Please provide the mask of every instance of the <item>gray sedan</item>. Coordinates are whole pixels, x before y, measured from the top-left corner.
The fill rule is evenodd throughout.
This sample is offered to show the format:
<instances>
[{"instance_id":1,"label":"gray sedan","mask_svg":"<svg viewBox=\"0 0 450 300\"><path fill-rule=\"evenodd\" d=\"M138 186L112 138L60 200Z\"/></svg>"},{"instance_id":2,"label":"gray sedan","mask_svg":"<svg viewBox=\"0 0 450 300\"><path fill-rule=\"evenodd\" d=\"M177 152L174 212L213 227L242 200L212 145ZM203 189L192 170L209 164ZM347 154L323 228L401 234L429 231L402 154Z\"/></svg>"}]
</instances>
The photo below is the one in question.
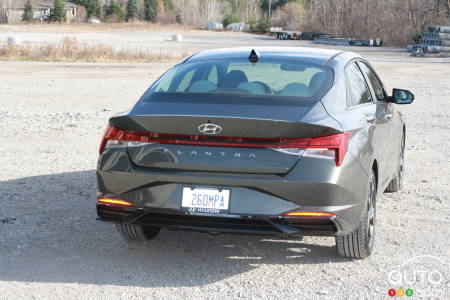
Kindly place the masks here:
<instances>
[{"instance_id":1,"label":"gray sedan","mask_svg":"<svg viewBox=\"0 0 450 300\"><path fill-rule=\"evenodd\" d=\"M196 231L200 232L278 235L335 235L338 254L351 258L364 258L370 255L374 244L377 193L398 191L402 188L406 126L397 105L410 103L415 99L410 91L395 89L389 96L375 71L366 60L354 53L331 50L300 48L261 48L222 49L200 52L179 63L159 78L130 110L111 118L101 143L97 174L99 194L97 204L99 219L116 223L119 233L129 240L144 240L153 238L163 229Z\"/></svg>"}]
</instances>

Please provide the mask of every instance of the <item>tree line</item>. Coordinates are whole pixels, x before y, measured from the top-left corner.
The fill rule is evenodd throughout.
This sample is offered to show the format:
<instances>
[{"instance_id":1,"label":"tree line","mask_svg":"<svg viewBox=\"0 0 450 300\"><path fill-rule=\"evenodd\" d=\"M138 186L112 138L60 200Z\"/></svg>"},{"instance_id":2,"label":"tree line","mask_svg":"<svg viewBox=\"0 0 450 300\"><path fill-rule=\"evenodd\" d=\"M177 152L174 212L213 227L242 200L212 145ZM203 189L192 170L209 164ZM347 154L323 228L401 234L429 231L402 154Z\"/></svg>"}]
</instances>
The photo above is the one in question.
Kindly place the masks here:
<instances>
[{"instance_id":1,"label":"tree line","mask_svg":"<svg viewBox=\"0 0 450 300\"><path fill-rule=\"evenodd\" d=\"M450 0L341 0L337 1L333 0L307 0L303 2L305 9L304 28L312 30L322 31L334 36L343 37L372 38L381 38L386 44L399 45L404 45L413 42L413 37L417 43L419 36L428 26L439 25L450 25Z\"/></svg>"},{"instance_id":2,"label":"tree line","mask_svg":"<svg viewBox=\"0 0 450 300\"><path fill-rule=\"evenodd\" d=\"M106 21L113 21L117 22L130 21L146 21L156 23L179 23L185 25L198 25L210 21L230 23L239 22L255 23L262 19L267 23L270 12L274 12L279 8L290 2L302 2L297 0L71 0L71 2L80 6L88 18L93 17ZM64 6L64 0L54 0L54 7L52 11L52 17L50 21L65 21ZM32 1L30 0L26 3L23 18L24 21L32 21Z\"/></svg>"},{"instance_id":3,"label":"tree line","mask_svg":"<svg viewBox=\"0 0 450 300\"><path fill-rule=\"evenodd\" d=\"M94 17L105 21L118 22L141 20L156 23L157 21L158 12L164 11L164 8L169 8L172 12L176 8L171 0L111 0L107 1L95 0L72 0L71 2L78 5L80 10L79 14L83 15L87 18ZM64 7L64 0L54 0L53 8L51 10L49 21L53 21L62 22L66 21L66 13ZM32 1L28 0L25 5L22 17L22 21L29 22L33 21L33 10Z\"/></svg>"},{"instance_id":4,"label":"tree line","mask_svg":"<svg viewBox=\"0 0 450 300\"><path fill-rule=\"evenodd\" d=\"M176 8L173 0L73 0L72 2L85 8L87 17L94 17L106 21L120 22L145 21L154 23L159 22L170 23L181 22L177 17ZM169 21L163 18L168 15L172 16Z\"/></svg>"},{"instance_id":5,"label":"tree line","mask_svg":"<svg viewBox=\"0 0 450 300\"><path fill-rule=\"evenodd\" d=\"M375 38L380 38L388 44L404 44L412 42L412 38L416 38L427 26L439 24L443 25L450 24L450 0L273 0L71 0L85 10L86 18L95 17L104 21L119 22L144 21L165 24L177 23L185 25L203 25L210 21L223 23L225 27L229 23L243 22L249 25L251 30L264 31L271 26L278 26L288 30L311 31L323 32L336 37ZM54 9L50 20L63 21L65 17L63 0L54 0ZM31 7L27 7L24 14L24 20L28 20L30 15Z\"/></svg>"}]
</instances>

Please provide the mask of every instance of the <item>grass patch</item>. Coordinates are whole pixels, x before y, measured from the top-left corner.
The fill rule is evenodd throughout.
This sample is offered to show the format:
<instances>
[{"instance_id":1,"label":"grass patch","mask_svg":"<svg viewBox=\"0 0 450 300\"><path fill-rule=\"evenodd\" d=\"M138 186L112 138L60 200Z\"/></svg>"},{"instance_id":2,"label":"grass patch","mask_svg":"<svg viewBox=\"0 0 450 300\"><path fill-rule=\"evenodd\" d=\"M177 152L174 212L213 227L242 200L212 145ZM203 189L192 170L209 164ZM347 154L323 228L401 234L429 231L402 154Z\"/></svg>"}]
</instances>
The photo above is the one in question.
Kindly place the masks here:
<instances>
[{"instance_id":1,"label":"grass patch","mask_svg":"<svg viewBox=\"0 0 450 300\"><path fill-rule=\"evenodd\" d=\"M9 31L24 32L40 32L63 33L72 33L76 34L84 32L99 32L108 33L112 32L133 31L156 32L162 32L175 34L180 31L184 33L189 32L193 33L206 31L201 31L198 27L173 24L163 25L144 22L138 22L136 23L105 23L99 24L77 23L28 23L0 24L0 31L4 31L9 32Z\"/></svg>"},{"instance_id":2,"label":"grass patch","mask_svg":"<svg viewBox=\"0 0 450 300\"><path fill-rule=\"evenodd\" d=\"M17 61L40 61L75 62L176 62L187 56L189 53L163 51L162 49L144 49L140 48L132 49L124 49L118 50L108 45L100 44L82 44L78 42L76 38L64 38L61 44L35 45L22 45L6 46L0 49L0 60Z\"/></svg>"}]
</instances>

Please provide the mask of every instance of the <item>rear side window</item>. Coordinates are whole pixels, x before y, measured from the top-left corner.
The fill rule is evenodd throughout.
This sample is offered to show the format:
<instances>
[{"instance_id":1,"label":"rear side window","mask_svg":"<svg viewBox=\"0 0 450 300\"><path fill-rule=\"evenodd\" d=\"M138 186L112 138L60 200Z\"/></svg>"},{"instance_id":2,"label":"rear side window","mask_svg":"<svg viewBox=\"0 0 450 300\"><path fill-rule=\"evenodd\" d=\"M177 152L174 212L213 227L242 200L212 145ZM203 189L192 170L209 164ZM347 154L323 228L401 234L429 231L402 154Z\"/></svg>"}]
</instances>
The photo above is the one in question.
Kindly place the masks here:
<instances>
[{"instance_id":1,"label":"rear side window","mask_svg":"<svg viewBox=\"0 0 450 300\"><path fill-rule=\"evenodd\" d=\"M372 101L372 98L365 80L364 77L356 63L353 63L347 67L346 71L349 88L351 96L352 105L358 105L370 102Z\"/></svg>"},{"instance_id":2,"label":"rear side window","mask_svg":"<svg viewBox=\"0 0 450 300\"><path fill-rule=\"evenodd\" d=\"M317 99L331 87L333 80L333 71L329 68L318 65L299 62L261 60L256 63L251 63L247 60L236 59L234 60L217 60L199 61L181 64L175 67L164 75L146 94L144 101L151 101L152 98L156 98L160 101L180 96L186 99L195 98L201 95L221 94L219 95L233 94L233 100L238 100L241 96L247 99L270 97L274 99L281 97L295 97L309 100ZM214 97L209 98L214 102Z\"/></svg>"},{"instance_id":3,"label":"rear side window","mask_svg":"<svg viewBox=\"0 0 450 300\"><path fill-rule=\"evenodd\" d=\"M362 62L358 62L358 64L362 70L369 80L374 90L375 94L376 97L378 101L382 101L386 99L386 94L382 84L378 78L375 74L366 64Z\"/></svg>"}]
</instances>

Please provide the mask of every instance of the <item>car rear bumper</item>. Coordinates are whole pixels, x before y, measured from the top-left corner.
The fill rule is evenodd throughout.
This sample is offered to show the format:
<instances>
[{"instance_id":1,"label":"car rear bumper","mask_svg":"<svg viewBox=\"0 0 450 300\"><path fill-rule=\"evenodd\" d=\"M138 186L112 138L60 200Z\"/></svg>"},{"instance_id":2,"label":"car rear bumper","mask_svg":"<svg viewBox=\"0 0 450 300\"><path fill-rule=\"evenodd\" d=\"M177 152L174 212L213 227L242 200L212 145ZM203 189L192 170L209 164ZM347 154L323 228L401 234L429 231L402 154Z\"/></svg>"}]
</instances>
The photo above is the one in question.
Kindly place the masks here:
<instances>
[{"instance_id":1,"label":"car rear bumper","mask_svg":"<svg viewBox=\"0 0 450 300\"><path fill-rule=\"evenodd\" d=\"M173 229L218 232L277 234L332 235L344 235L354 230L361 218L367 195L367 175L352 155L348 154L343 164L338 168L332 160L302 158L287 175L221 173L217 172L193 172L155 169L138 167L130 161L126 151L110 151L100 159L97 173L99 196L119 198L131 203L132 207L116 207L112 205L98 204L98 213L100 220L118 222L138 223ZM181 209L182 187L213 188L229 189L231 193L229 215L191 215ZM293 211L326 212L336 215L332 218L315 220L311 218L289 218L281 216L286 212Z\"/></svg>"},{"instance_id":2,"label":"car rear bumper","mask_svg":"<svg viewBox=\"0 0 450 300\"><path fill-rule=\"evenodd\" d=\"M155 210L133 207L120 207L112 205L102 204L97 204L98 219L102 221L121 223L130 223L169 229L212 233L254 234L267 235L324 235L328 236L339 235L341 231L340 227L335 217L327 218L308 218L272 216L203 215L191 215L180 212L165 210Z\"/></svg>"}]
</instances>

